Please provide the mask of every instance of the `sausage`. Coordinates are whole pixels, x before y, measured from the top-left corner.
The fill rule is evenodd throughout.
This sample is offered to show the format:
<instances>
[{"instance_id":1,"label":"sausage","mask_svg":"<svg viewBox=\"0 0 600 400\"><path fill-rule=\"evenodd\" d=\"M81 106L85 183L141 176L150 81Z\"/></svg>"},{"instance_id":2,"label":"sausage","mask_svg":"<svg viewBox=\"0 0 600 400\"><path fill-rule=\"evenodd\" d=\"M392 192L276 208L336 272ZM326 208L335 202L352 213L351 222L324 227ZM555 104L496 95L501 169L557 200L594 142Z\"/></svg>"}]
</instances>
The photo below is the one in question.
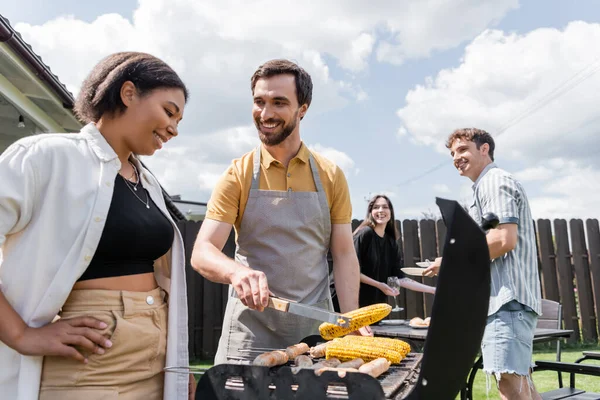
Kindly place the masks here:
<instances>
[{"instance_id":1,"label":"sausage","mask_svg":"<svg viewBox=\"0 0 600 400\"><path fill-rule=\"evenodd\" d=\"M315 371L316 376L320 376L323 372L328 371L337 371L340 378L344 378L347 372L359 372L358 369L354 368L324 367Z\"/></svg>"},{"instance_id":2,"label":"sausage","mask_svg":"<svg viewBox=\"0 0 600 400\"><path fill-rule=\"evenodd\" d=\"M325 367L336 367L341 363L339 359L335 358L329 358L331 359L324 360L314 364L312 368L316 370Z\"/></svg>"},{"instance_id":3,"label":"sausage","mask_svg":"<svg viewBox=\"0 0 600 400\"><path fill-rule=\"evenodd\" d=\"M302 368L310 368L313 366L313 362L311 358L309 356L305 355L297 355L299 356L295 357L294 362L295 366Z\"/></svg>"},{"instance_id":4,"label":"sausage","mask_svg":"<svg viewBox=\"0 0 600 400\"><path fill-rule=\"evenodd\" d=\"M419 317L415 317L411 319L409 323L409 326L414 326L425 327L429 326L429 322Z\"/></svg>"},{"instance_id":5,"label":"sausage","mask_svg":"<svg viewBox=\"0 0 600 400\"><path fill-rule=\"evenodd\" d=\"M288 362L289 358L286 352L279 350L263 353L257 356L254 360L252 364L254 365L271 367L275 366L282 365Z\"/></svg>"},{"instance_id":6,"label":"sausage","mask_svg":"<svg viewBox=\"0 0 600 400\"><path fill-rule=\"evenodd\" d=\"M378 358L363 365L358 368L359 372L365 373L375 378L376 378L388 370L391 363L387 359L383 358Z\"/></svg>"},{"instance_id":7,"label":"sausage","mask_svg":"<svg viewBox=\"0 0 600 400\"><path fill-rule=\"evenodd\" d=\"M326 348L329 342L326 342L310 348L310 356L314 358L320 358L325 356L326 354Z\"/></svg>"},{"instance_id":8,"label":"sausage","mask_svg":"<svg viewBox=\"0 0 600 400\"><path fill-rule=\"evenodd\" d=\"M357 369L363 365L365 363L363 359L359 358L357 358L350 361L344 362L337 366L337 368L350 368Z\"/></svg>"},{"instance_id":9,"label":"sausage","mask_svg":"<svg viewBox=\"0 0 600 400\"><path fill-rule=\"evenodd\" d=\"M309 350L309 346L305 343L298 343L298 344L291 346L287 347L285 351L288 355L289 360L294 359L299 355L307 353Z\"/></svg>"}]
</instances>

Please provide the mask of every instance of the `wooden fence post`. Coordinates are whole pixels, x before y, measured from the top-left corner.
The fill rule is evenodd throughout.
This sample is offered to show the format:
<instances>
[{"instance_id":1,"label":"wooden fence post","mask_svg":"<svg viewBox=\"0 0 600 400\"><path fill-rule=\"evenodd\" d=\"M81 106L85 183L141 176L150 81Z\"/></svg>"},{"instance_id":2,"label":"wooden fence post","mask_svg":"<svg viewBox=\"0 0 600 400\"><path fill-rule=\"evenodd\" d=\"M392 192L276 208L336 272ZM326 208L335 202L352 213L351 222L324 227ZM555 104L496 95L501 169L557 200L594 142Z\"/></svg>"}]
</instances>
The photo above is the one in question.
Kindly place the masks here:
<instances>
[{"instance_id":1,"label":"wooden fence post","mask_svg":"<svg viewBox=\"0 0 600 400\"><path fill-rule=\"evenodd\" d=\"M571 254L569 248L569 243L567 229L567 222L563 219L554 220L554 227L556 243L556 254L557 268L559 279L559 288L563 312L564 329L574 330L568 341L570 343L575 343L580 341L580 333L574 291L573 280L573 269L571 261Z\"/></svg>"},{"instance_id":2,"label":"wooden fence post","mask_svg":"<svg viewBox=\"0 0 600 400\"><path fill-rule=\"evenodd\" d=\"M598 219L586 219L586 225L590 263L590 268L592 279L592 283L594 290L595 302L597 317L597 327L599 335L600 333L600 231Z\"/></svg>"},{"instance_id":3,"label":"wooden fence post","mask_svg":"<svg viewBox=\"0 0 600 400\"><path fill-rule=\"evenodd\" d=\"M398 319L407 319L407 313L406 290L401 290L398 297L398 301L399 305L403 310L399 312ZM399 236L397 242L398 248L402 255L402 259L405 260L403 234L402 225L399 220L395 220L395 226L398 231ZM390 304L395 306L394 300L390 298Z\"/></svg>"},{"instance_id":4,"label":"wooden fence post","mask_svg":"<svg viewBox=\"0 0 600 400\"><path fill-rule=\"evenodd\" d=\"M573 258L577 285L578 305L579 303L583 339L584 343L598 343L598 338L596 327L596 320L588 259L588 253L585 242L585 237L582 219L572 219L570 222L570 228Z\"/></svg>"},{"instance_id":5,"label":"wooden fence post","mask_svg":"<svg viewBox=\"0 0 600 400\"><path fill-rule=\"evenodd\" d=\"M414 267L416 266L415 262L420 261L420 248L418 230L418 224L416 220L403 220L405 267ZM407 318L412 318L418 316L423 318L424 312L423 297L421 293L410 291L406 291L406 303ZM414 279L419 282L422 282L422 278L415 277Z\"/></svg>"},{"instance_id":6,"label":"wooden fence post","mask_svg":"<svg viewBox=\"0 0 600 400\"><path fill-rule=\"evenodd\" d=\"M427 219L419 220L420 233L421 257L423 260L428 259L432 262L437 256L437 247L436 224L434 220ZM433 304L433 295L425 293L421 295L424 297L425 307L425 313L423 318L431 315L431 311ZM424 277L422 279L424 283L431 286L435 286L437 282L437 277L432 278Z\"/></svg>"},{"instance_id":7,"label":"wooden fence post","mask_svg":"<svg viewBox=\"0 0 600 400\"><path fill-rule=\"evenodd\" d=\"M186 273L188 308L188 339L189 337L188 350L191 358L202 358L203 339L202 306L203 286L204 278L195 271L191 266L191 254L193 249L193 245L199 229L201 222L187 221L182 221L177 224L184 242L185 254Z\"/></svg>"},{"instance_id":8,"label":"wooden fence post","mask_svg":"<svg viewBox=\"0 0 600 400\"><path fill-rule=\"evenodd\" d=\"M558 280L556 268L556 257L554 247L552 231L550 221L547 219L539 219L537 223L538 227L537 231L538 235L539 250L541 261L542 278L543 298L555 301L560 303L560 298L558 286Z\"/></svg>"}]
</instances>

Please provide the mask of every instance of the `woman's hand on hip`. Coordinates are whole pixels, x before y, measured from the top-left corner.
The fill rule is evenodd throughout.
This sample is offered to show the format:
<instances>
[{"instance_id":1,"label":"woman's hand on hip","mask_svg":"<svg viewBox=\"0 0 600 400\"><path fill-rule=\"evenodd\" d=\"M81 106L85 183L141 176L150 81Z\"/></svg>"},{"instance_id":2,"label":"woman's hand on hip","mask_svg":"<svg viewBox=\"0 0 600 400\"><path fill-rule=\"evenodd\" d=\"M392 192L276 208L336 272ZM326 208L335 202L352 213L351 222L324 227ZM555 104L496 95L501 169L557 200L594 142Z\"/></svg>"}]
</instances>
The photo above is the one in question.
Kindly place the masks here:
<instances>
[{"instance_id":1,"label":"woman's hand on hip","mask_svg":"<svg viewBox=\"0 0 600 400\"><path fill-rule=\"evenodd\" d=\"M91 352L98 354L104 354L106 348L110 348L113 344L104 336L99 332L107 327L106 323L91 317L78 317L70 319L60 319L55 322L39 328L35 328L27 327L19 339L15 348L19 353L24 355L45 356L60 356L74 359L85 363L87 360L74 346L78 346Z\"/></svg>"},{"instance_id":2,"label":"woman's hand on hip","mask_svg":"<svg viewBox=\"0 0 600 400\"><path fill-rule=\"evenodd\" d=\"M231 283L239 298L242 303L249 308L261 311L267 306L270 293L269 290L266 275L261 271L254 270L246 267L239 267L234 273L231 279Z\"/></svg>"}]
</instances>

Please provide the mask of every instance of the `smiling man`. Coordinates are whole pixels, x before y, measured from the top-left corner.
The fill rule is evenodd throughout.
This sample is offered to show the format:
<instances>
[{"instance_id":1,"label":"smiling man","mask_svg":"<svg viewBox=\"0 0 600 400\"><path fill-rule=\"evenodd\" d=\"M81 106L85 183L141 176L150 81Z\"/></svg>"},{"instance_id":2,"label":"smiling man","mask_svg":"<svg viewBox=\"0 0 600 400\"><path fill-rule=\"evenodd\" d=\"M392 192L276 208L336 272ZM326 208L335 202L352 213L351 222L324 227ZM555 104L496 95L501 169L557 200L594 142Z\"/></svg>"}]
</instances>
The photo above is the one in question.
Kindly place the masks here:
<instances>
[{"instance_id":1,"label":"smiling man","mask_svg":"<svg viewBox=\"0 0 600 400\"><path fill-rule=\"evenodd\" d=\"M300 138L300 122L310 106L312 95L312 82L309 74L295 63L285 60L271 60L260 66L251 79L253 99L252 115L262 144L233 162L218 183L209 202L206 216L199 233L192 256L192 266L207 279L231 285L215 364L249 358L248 348L283 348L297 343L306 336L318 333L319 322L266 308L269 294L326 309L332 309L326 253L331 249L333 259L333 271L341 312L358 308L359 268L353 244L351 228L351 206L348 187L343 171L333 163L307 148ZM233 227L236 232L236 249L235 260L228 259L221 251ZM370 334L370 329L364 329L363 334Z\"/></svg>"},{"instance_id":2,"label":"smiling man","mask_svg":"<svg viewBox=\"0 0 600 400\"><path fill-rule=\"evenodd\" d=\"M521 184L509 173L497 167L494 161L495 144L491 135L479 128L458 129L450 135L446 144L450 150L454 165L461 176L468 177L473 183L473 202L469 209L470 216L481 225L483 214L491 212L499 217L498 227L489 231L486 236L491 260L491 292L487 323L482 343L483 366L486 373L495 376L502 399L542 399L533 386L530 376L533 337L538 317L541 313L541 294L537 263L536 240L533 222L526 194ZM424 272L428 276L437 275L441 263L441 257Z\"/></svg>"}]
</instances>

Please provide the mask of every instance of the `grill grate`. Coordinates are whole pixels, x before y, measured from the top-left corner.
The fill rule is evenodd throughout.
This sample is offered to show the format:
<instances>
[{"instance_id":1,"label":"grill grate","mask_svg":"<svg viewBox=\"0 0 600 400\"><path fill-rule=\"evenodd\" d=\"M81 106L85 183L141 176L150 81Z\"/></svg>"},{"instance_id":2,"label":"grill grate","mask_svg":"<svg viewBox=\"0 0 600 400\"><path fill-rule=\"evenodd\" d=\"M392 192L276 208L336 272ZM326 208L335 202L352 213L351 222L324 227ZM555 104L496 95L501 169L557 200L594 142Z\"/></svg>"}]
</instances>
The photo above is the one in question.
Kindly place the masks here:
<instances>
[{"instance_id":1,"label":"grill grate","mask_svg":"<svg viewBox=\"0 0 600 400\"><path fill-rule=\"evenodd\" d=\"M221 381L217 382L213 379L216 392L221 391L228 394L224 398L239 399L248 398L249 391L255 395L259 394L267 398L288 399L306 398L311 400L324 399L377 399L400 399L410 392L418 377L422 353L411 353L398 365L391 365L388 371L375 380L364 374L347 374L341 379L336 372L328 371L317 377L312 370L307 369L294 373L291 363L273 368L226 364L224 370L220 374Z\"/></svg>"}]
</instances>

